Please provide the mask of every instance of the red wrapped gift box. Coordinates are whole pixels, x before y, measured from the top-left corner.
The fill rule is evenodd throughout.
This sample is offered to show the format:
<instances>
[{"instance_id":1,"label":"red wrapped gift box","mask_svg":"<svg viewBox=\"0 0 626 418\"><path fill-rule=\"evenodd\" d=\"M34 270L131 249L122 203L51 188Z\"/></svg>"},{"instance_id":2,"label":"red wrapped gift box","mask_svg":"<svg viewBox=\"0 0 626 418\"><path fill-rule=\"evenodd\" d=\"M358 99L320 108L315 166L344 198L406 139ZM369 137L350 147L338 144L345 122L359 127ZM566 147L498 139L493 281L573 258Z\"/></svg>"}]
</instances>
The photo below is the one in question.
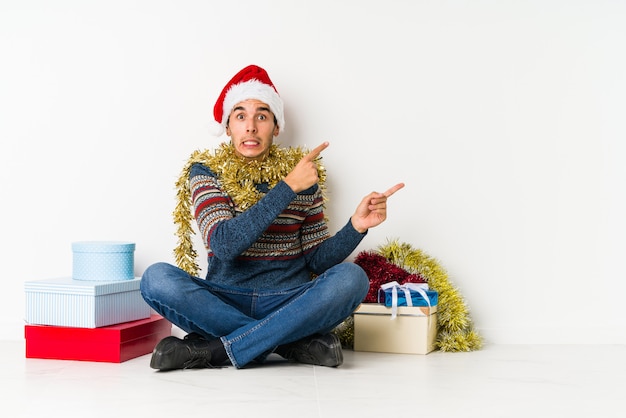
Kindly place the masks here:
<instances>
[{"instance_id":1,"label":"red wrapped gift box","mask_svg":"<svg viewBox=\"0 0 626 418\"><path fill-rule=\"evenodd\" d=\"M152 352L153 348L161 339L171 335L171 323L159 315L152 315L150 318L97 328L82 328L40 325L25 325L26 351L26 358L73 360L120 363Z\"/></svg>"}]
</instances>

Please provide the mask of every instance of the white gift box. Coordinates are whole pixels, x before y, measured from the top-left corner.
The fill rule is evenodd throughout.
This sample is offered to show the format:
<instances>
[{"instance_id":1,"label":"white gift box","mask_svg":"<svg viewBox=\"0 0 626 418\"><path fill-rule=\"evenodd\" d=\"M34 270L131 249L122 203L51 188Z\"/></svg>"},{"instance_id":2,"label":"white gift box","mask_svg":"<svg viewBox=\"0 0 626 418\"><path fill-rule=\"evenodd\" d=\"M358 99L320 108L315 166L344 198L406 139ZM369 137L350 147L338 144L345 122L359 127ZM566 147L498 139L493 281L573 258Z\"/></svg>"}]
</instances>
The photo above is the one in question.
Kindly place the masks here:
<instances>
[{"instance_id":1,"label":"white gift box","mask_svg":"<svg viewBox=\"0 0 626 418\"><path fill-rule=\"evenodd\" d=\"M413 307L402 306L397 308L397 316L392 319L392 308L377 303L362 303L354 313L354 351L363 351L414 354L427 354L434 350L438 328L437 323L437 306Z\"/></svg>"},{"instance_id":2,"label":"white gift box","mask_svg":"<svg viewBox=\"0 0 626 418\"><path fill-rule=\"evenodd\" d=\"M26 323L30 324L88 328L95 328L148 318L151 314L151 309L143 299L140 293L140 277L129 280L115 281L93 281L77 280L70 278L58 278L25 282L26 306Z\"/></svg>"}]
</instances>

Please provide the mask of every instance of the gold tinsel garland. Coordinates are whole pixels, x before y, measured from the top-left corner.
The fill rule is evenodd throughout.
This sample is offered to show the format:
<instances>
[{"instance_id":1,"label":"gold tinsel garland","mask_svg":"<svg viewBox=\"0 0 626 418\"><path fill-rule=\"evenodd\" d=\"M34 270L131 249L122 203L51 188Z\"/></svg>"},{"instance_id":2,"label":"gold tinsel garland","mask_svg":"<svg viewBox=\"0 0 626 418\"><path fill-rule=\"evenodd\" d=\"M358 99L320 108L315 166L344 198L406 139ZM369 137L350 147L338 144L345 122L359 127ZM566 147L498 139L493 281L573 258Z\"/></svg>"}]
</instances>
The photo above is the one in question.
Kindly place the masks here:
<instances>
[{"instance_id":1,"label":"gold tinsel garland","mask_svg":"<svg viewBox=\"0 0 626 418\"><path fill-rule=\"evenodd\" d=\"M436 345L439 350L453 352L479 350L482 346L482 338L474 329L468 308L459 290L450 283L447 272L436 260L419 249L414 249L409 243L401 243L395 240L379 248L378 252L388 260L411 273L419 274L427 280L429 287L439 293L439 299L437 315L439 328Z\"/></svg>"},{"instance_id":2,"label":"gold tinsel garland","mask_svg":"<svg viewBox=\"0 0 626 418\"><path fill-rule=\"evenodd\" d=\"M256 188L257 184L266 183L270 189L280 182L309 151L298 147L281 148L275 144L271 146L267 157L261 161L254 160L250 161L236 155L231 143L222 143L214 153L208 150L201 151L197 150L192 153L184 167L175 185L177 193L176 204L173 215L178 243L174 251L175 260L178 266L192 275L197 276L199 272L199 266L197 262L197 253L193 246L192 236L195 232L192 226L194 218L189 179L190 168L197 162L207 166L218 176L221 186L231 198L238 211L244 211L259 201L265 195ZM325 170L321 163L321 157L316 160L318 171L318 183L326 203L326 190L325 186L326 176Z\"/></svg>"},{"instance_id":3,"label":"gold tinsel garland","mask_svg":"<svg viewBox=\"0 0 626 418\"><path fill-rule=\"evenodd\" d=\"M482 347L482 337L474 330L467 306L459 291L449 282L447 273L437 260L431 257L421 250L412 248L410 244L400 242L394 240L378 248L377 252L390 262L402 268L412 274L419 274L426 280L430 288L438 292L438 308L437 315L439 328L435 344L437 349L446 352L475 351ZM353 347L354 337L354 317L350 316L334 330L345 347Z\"/></svg>"}]
</instances>

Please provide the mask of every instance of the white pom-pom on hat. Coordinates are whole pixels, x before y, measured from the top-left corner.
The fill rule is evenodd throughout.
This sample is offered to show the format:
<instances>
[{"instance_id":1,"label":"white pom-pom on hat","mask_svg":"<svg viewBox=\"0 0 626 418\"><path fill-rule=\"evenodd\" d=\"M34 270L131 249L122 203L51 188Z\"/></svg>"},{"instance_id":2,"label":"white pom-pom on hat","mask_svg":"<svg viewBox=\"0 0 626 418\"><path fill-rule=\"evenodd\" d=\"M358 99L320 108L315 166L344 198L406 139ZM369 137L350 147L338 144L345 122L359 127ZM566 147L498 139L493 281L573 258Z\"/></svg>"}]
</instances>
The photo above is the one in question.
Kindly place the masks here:
<instances>
[{"instance_id":1,"label":"white pom-pom on hat","mask_svg":"<svg viewBox=\"0 0 626 418\"><path fill-rule=\"evenodd\" d=\"M215 137L220 137L223 133L224 135L225 129L223 125L215 121L210 121L209 124L208 128L209 134Z\"/></svg>"}]
</instances>

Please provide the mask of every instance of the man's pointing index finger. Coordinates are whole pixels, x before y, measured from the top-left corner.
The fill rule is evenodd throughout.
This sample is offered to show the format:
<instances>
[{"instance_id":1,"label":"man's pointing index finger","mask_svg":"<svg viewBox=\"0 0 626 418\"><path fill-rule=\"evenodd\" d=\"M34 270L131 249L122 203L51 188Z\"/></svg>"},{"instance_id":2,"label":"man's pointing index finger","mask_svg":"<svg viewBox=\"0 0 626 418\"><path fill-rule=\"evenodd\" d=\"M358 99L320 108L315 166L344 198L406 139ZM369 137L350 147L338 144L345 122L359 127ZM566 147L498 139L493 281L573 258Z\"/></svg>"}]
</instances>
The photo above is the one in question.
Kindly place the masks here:
<instances>
[{"instance_id":1,"label":"man's pointing index finger","mask_svg":"<svg viewBox=\"0 0 626 418\"><path fill-rule=\"evenodd\" d=\"M303 158L305 158L310 161L314 161L317 157L318 158L322 151L329 146L329 142L324 142L318 146L310 152Z\"/></svg>"},{"instance_id":2,"label":"man's pointing index finger","mask_svg":"<svg viewBox=\"0 0 626 418\"><path fill-rule=\"evenodd\" d=\"M399 190L405 186L404 183L399 183L389 189L385 192L383 194L387 197L389 197Z\"/></svg>"}]
</instances>

